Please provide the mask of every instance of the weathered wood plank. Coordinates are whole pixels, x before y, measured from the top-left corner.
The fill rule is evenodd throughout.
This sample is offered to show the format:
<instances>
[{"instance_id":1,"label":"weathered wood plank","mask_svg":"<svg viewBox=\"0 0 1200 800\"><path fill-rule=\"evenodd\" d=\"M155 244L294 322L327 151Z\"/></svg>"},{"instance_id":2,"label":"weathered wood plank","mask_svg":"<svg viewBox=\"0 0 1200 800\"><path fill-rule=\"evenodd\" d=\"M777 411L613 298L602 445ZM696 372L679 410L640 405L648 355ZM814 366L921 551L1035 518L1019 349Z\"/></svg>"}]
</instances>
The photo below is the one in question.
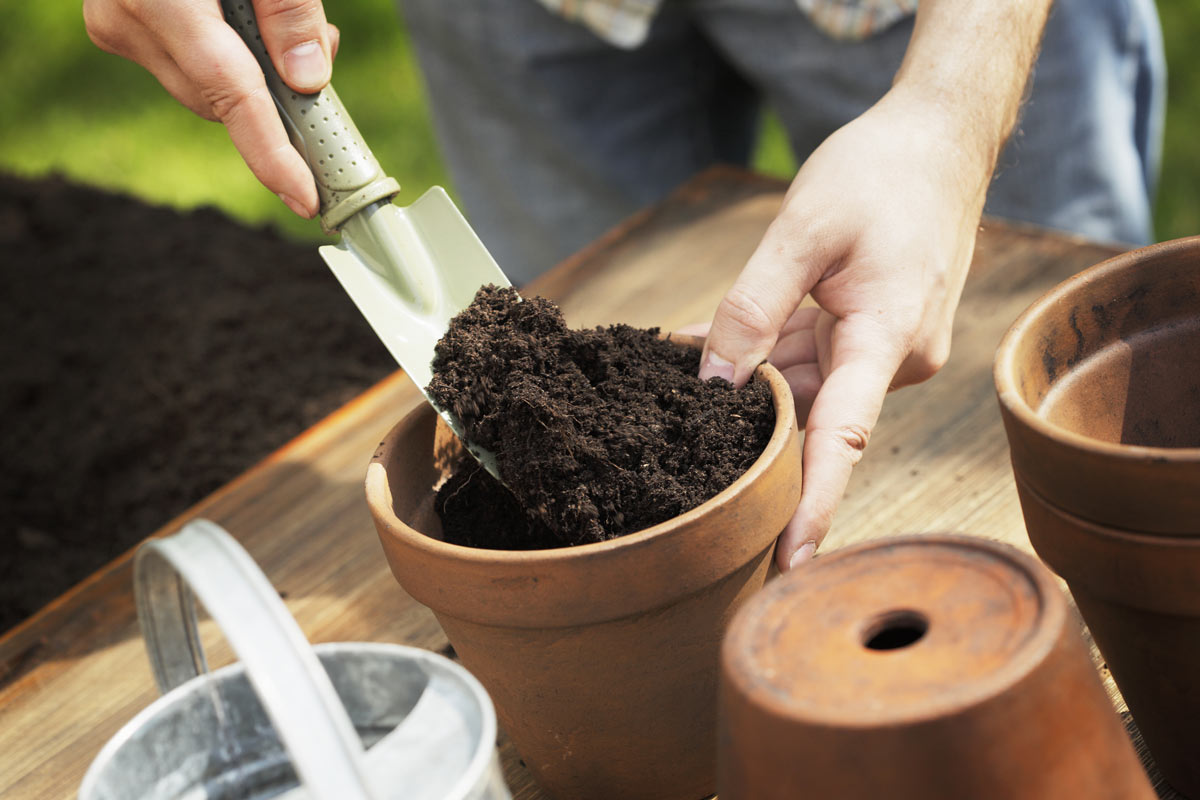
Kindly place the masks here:
<instances>
[{"instance_id":1,"label":"weathered wood plank","mask_svg":"<svg viewBox=\"0 0 1200 800\"><path fill-rule=\"evenodd\" d=\"M866 457L856 472L826 549L901 532L952 530L1002 540L1027 548L990 375L992 354L1003 331L1026 305L1061 279L1116 252L1110 248L1034 229L985 221L956 326L954 352L947 367L932 381L890 397ZM401 642L437 650L448 644L431 613L411 600L390 577L363 500L361 486L368 458L387 429L421 399L408 379L396 373L161 530L168 535L193 516L205 516L227 527L258 561L311 641L366 640ZM0 641L0 795L16 798L73 797L84 771L102 744L156 696L134 617L128 554L104 568ZM693 181L662 205L633 219L541 279L530 290L558 300L574 326L617 322L671 328L708 318L782 201L782 184L721 168ZM506 741L501 750L506 776L518 800L541 797ZM214 665L231 657L210 624L203 627Z\"/></svg>"}]
</instances>

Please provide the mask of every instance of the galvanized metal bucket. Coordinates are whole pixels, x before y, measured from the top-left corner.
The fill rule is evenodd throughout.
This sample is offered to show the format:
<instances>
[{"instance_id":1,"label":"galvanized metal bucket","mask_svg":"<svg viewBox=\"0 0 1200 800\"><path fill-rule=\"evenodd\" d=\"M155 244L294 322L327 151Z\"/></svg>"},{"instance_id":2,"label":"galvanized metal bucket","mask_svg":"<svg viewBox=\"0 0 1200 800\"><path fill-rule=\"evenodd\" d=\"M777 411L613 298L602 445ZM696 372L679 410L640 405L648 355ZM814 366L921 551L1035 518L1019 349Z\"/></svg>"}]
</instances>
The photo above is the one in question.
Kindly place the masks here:
<instances>
[{"instance_id":1,"label":"galvanized metal bucket","mask_svg":"<svg viewBox=\"0 0 1200 800\"><path fill-rule=\"evenodd\" d=\"M198 800L230 798L313 798L317 800L511 800L500 772L495 746L496 722L491 701L475 678L454 662L424 650L388 644L344 643L310 646L263 573L231 536L214 523L199 519L174 536L145 543L135 557L134 579L138 613L155 677L164 695L132 719L101 751L85 775L79 800ZM199 637L193 597L197 597L229 640L240 662L209 673Z\"/></svg>"}]
</instances>

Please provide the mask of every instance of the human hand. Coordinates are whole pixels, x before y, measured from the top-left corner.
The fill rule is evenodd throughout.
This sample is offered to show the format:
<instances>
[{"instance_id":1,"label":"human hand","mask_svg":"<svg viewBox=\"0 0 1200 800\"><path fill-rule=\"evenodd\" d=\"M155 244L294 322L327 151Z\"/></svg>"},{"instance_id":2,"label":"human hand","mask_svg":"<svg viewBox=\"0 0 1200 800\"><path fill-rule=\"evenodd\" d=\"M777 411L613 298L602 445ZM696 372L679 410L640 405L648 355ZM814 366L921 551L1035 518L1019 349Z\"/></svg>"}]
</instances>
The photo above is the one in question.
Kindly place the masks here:
<instances>
[{"instance_id":1,"label":"human hand","mask_svg":"<svg viewBox=\"0 0 1200 800\"><path fill-rule=\"evenodd\" d=\"M777 562L784 571L808 559L826 534L854 467L862 457L887 391L930 378L948 358L954 312L967 274L992 163L965 145L952 113L937 101L895 88L874 107L830 136L804 163L787 192L781 210L714 315L702 360L700 378L721 377L741 386L765 358L781 370L794 392L798 419L806 421L802 501L777 543ZM819 307L798 307L807 294Z\"/></svg>"},{"instance_id":2,"label":"human hand","mask_svg":"<svg viewBox=\"0 0 1200 800\"><path fill-rule=\"evenodd\" d=\"M233 142L256 177L299 215L310 219L318 212L319 202L313 174L286 134L258 63L235 30L225 23L218 0L83 0L83 15L89 36L99 48L138 63L152 73L174 98L202 117L224 123ZM319 0L252 0L264 44L284 82L298 92L316 93L330 81L332 61L338 46L338 30L327 23Z\"/></svg>"}]
</instances>

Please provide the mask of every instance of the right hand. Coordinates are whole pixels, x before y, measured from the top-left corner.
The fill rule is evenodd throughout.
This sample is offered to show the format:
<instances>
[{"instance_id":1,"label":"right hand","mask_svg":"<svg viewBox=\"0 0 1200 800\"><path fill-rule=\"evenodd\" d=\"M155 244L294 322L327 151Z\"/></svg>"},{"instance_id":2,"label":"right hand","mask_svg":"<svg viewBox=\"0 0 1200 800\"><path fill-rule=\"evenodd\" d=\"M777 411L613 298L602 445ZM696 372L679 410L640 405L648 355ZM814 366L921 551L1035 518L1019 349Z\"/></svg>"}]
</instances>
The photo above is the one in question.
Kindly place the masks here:
<instances>
[{"instance_id":1,"label":"right hand","mask_svg":"<svg viewBox=\"0 0 1200 800\"><path fill-rule=\"evenodd\" d=\"M218 0L83 0L83 14L89 38L101 49L134 61L150 71L174 98L202 117L223 123L249 168L266 187L277 194L295 213L310 219L319 211L319 200L311 170L289 140L257 62L236 31L225 23ZM286 84L298 92L315 93L328 84L339 38L337 29L326 22L320 0L252 0L262 37L274 65Z\"/></svg>"}]
</instances>

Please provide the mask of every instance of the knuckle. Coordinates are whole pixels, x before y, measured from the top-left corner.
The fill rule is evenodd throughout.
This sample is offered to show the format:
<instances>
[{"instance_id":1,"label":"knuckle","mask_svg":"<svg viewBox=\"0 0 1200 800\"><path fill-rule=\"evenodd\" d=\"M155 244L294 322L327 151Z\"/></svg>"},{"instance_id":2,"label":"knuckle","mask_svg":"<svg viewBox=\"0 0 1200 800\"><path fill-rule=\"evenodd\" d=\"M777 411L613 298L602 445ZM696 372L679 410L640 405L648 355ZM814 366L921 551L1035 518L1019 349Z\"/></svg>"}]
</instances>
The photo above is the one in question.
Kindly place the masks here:
<instances>
[{"instance_id":1,"label":"knuckle","mask_svg":"<svg viewBox=\"0 0 1200 800\"><path fill-rule=\"evenodd\" d=\"M922 382L931 378L944 367L949 358L949 347L948 343L944 345L940 343L929 348L921 350L913 354L914 365L913 372L914 382Z\"/></svg>"},{"instance_id":2,"label":"knuckle","mask_svg":"<svg viewBox=\"0 0 1200 800\"><path fill-rule=\"evenodd\" d=\"M99 49L108 53L116 55L118 54L117 48L111 40L106 32L99 28L88 25L86 31L90 41Z\"/></svg>"},{"instance_id":3,"label":"knuckle","mask_svg":"<svg viewBox=\"0 0 1200 800\"><path fill-rule=\"evenodd\" d=\"M870 437L870 430L864 426L852 423L835 427L829 431L829 435L835 443L843 452L852 466L857 465L861 459L866 448Z\"/></svg>"},{"instance_id":4,"label":"knuckle","mask_svg":"<svg viewBox=\"0 0 1200 800\"><path fill-rule=\"evenodd\" d=\"M110 22L111 14L99 3L94 0L85 0L83 7L83 17L86 31L91 42L102 50L112 53L116 53L116 45L114 39L114 29Z\"/></svg>"},{"instance_id":5,"label":"knuckle","mask_svg":"<svg viewBox=\"0 0 1200 800\"><path fill-rule=\"evenodd\" d=\"M770 331L772 324L772 316L758 298L753 295L747 288L739 284L735 284L722 300L716 315L737 333L754 337L759 337Z\"/></svg>"},{"instance_id":6,"label":"knuckle","mask_svg":"<svg viewBox=\"0 0 1200 800\"><path fill-rule=\"evenodd\" d=\"M938 373L948 362L951 350L951 344L948 336L936 336L922 343L910 351L897 374L893 387L897 387L924 382Z\"/></svg>"},{"instance_id":7,"label":"knuckle","mask_svg":"<svg viewBox=\"0 0 1200 800\"><path fill-rule=\"evenodd\" d=\"M225 84L208 86L201 92L203 99L211 109L212 116L227 125L245 112L249 105L251 100L258 90L245 91L239 87Z\"/></svg>"},{"instance_id":8,"label":"knuckle","mask_svg":"<svg viewBox=\"0 0 1200 800\"><path fill-rule=\"evenodd\" d=\"M114 0L115 4L131 16L138 19L142 19L146 11L145 0Z\"/></svg>"}]
</instances>

